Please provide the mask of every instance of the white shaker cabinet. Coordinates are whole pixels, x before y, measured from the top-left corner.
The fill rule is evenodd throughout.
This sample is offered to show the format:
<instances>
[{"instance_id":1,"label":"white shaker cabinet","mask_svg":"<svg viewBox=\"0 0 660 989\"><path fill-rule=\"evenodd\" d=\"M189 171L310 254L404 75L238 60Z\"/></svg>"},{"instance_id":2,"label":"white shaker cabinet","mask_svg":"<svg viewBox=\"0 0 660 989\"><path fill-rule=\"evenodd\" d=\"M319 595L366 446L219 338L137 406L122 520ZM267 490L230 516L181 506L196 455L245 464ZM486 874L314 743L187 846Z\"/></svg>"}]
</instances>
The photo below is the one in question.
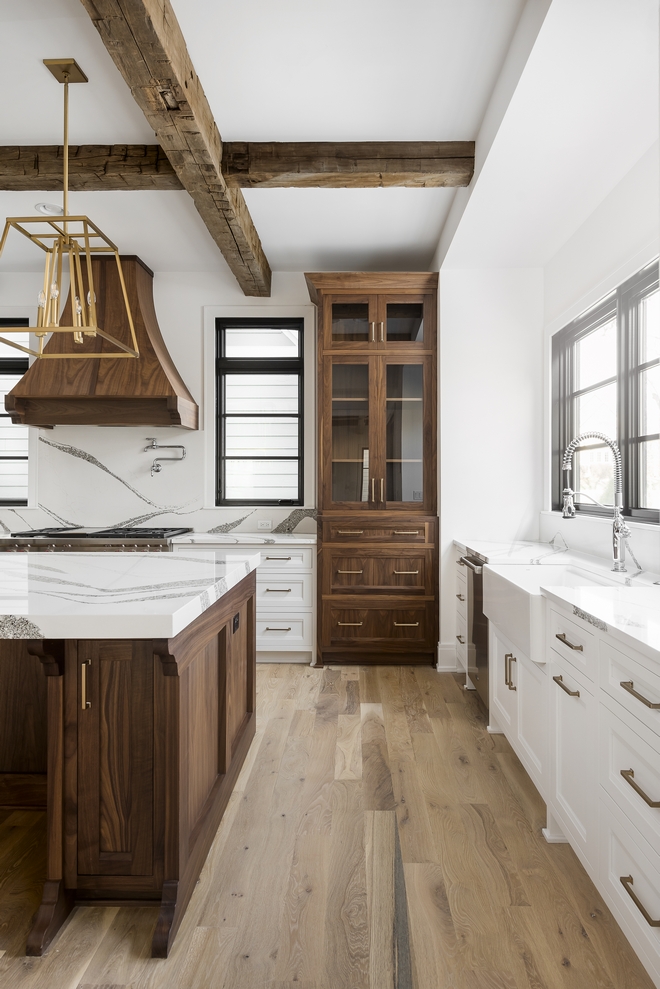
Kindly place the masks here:
<instances>
[{"instance_id":1,"label":"white shaker cabinet","mask_svg":"<svg viewBox=\"0 0 660 989\"><path fill-rule=\"evenodd\" d=\"M194 550L210 551L230 545L239 550L243 549L260 550L261 563L257 570L256 619L256 646L258 662L313 662L316 640L316 547L312 537L300 538L279 536L274 542L267 542L265 538L257 543L253 535L241 541L241 533L232 534L232 541L215 539L211 536L200 533L176 538L173 543L173 551L179 553Z\"/></svg>"}]
</instances>

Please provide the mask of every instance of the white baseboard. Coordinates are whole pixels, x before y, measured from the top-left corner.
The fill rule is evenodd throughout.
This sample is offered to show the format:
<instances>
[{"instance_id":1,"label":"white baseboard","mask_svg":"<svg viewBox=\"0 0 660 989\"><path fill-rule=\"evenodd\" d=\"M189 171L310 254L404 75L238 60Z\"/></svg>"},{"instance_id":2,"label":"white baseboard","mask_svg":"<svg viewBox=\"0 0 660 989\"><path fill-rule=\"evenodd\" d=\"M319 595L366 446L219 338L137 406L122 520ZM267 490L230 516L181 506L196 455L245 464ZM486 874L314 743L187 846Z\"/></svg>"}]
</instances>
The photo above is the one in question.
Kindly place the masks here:
<instances>
[{"instance_id":1,"label":"white baseboard","mask_svg":"<svg viewBox=\"0 0 660 989\"><path fill-rule=\"evenodd\" d=\"M260 651L256 651L256 663L305 664L309 665L312 660L312 654L310 651L292 652Z\"/></svg>"},{"instance_id":2,"label":"white baseboard","mask_svg":"<svg viewBox=\"0 0 660 989\"><path fill-rule=\"evenodd\" d=\"M438 646L438 655L436 668L438 672L460 672L461 668L457 666L456 649L454 643L440 643Z\"/></svg>"}]
</instances>

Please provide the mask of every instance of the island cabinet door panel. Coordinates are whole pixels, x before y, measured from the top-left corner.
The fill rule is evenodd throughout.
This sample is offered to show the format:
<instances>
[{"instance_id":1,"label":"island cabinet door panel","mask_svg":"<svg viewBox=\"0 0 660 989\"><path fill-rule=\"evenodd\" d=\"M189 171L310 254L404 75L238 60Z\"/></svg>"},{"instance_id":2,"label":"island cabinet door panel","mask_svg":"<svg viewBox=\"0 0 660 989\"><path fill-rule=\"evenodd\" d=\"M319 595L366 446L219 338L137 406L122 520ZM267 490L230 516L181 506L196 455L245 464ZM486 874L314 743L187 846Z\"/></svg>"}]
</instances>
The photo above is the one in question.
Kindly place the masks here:
<instances>
[{"instance_id":1,"label":"island cabinet door panel","mask_svg":"<svg viewBox=\"0 0 660 989\"><path fill-rule=\"evenodd\" d=\"M77 682L78 716L77 804L78 872L80 876L151 876L153 871L154 798L153 793L154 745L154 660L149 641L82 641L78 643Z\"/></svg>"}]
</instances>

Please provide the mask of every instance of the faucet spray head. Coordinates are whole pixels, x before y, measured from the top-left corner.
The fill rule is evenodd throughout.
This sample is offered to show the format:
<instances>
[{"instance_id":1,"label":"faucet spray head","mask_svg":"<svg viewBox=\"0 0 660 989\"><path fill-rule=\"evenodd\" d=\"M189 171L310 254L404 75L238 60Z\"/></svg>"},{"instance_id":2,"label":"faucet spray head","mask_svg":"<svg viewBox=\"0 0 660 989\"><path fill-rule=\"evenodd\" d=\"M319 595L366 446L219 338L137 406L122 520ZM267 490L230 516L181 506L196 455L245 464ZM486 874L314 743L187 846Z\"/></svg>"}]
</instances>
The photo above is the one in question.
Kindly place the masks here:
<instances>
[{"instance_id":1,"label":"faucet spray head","mask_svg":"<svg viewBox=\"0 0 660 989\"><path fill-rule=\"evenodd\" d=\"M563 488L563 499L562 518L574 518L576 514L573 499L574 491L569 487Z\"/></svg>"}]
</instances>

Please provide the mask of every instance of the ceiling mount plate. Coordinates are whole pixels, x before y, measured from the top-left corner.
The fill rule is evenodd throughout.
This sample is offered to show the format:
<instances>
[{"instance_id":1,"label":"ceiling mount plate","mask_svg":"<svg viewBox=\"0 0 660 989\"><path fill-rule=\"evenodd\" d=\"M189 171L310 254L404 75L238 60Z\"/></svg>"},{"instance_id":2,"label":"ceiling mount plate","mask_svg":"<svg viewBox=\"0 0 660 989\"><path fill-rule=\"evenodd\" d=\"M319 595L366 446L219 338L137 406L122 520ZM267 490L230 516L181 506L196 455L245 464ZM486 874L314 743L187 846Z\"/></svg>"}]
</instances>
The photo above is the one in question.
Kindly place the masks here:
<instances>
[{"instance_id":1,"label":"ceiling mount plate","mask_svg":"<svg viewBox=\"0 0 660 989\"><path fill-rule=\"evenodd\" d=\"M74 58L60 58L58 59L44 59L43 63L60 83L67 81L64 74L68 73L68 83L85 83L89 80Z\"/></svg>"}]
</instances>

